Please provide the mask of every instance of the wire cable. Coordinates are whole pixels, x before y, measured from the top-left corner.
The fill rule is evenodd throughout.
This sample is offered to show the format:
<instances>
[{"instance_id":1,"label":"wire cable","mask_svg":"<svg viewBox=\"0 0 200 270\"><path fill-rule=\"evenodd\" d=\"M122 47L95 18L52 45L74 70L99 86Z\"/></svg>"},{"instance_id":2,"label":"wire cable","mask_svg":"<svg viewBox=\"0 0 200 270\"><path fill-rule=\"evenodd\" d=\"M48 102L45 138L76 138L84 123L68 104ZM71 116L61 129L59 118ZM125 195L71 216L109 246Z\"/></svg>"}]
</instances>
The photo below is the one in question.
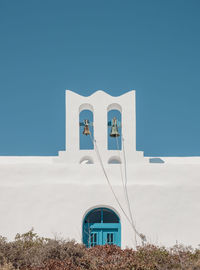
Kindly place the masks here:
<instances>
[{"instance_id":1,"label":"wire cable","mask_svg":"<svg viewBox=\"0 0 200 270\"><path fill-rule=\"evenodd\" d=\"M118 205L125 216L135 232L142 240L142 238L140 234L136 229L134 225L126 213L117 197L114 191L107 174L101 158L97 144L96 140L94 137L93 139L90 133L90 137L94 145L95 150L100 163L104 174L108 183L109 186L113 194Z\"/></svg>"},{"instance_id":2,"label":"wire cable","mask_svg":"<svg viewBox=\"0 0 200 270\"><path fill-rule=\"evenodd\" d=\"M111 184L107 174L101 158L97 144L96 140L91 137L91 134L90 136L94 144L95 150L101 166L103 171L104 175L105 176L109 186L120 208L126 217L130 224L131 222L130 220L123 208L117 197Z\"/></svg>"},{"instance_id":3,"label":"wire cable","mask_svg":"<svg viewBox=\"0 0 200 270\"><path fill-rule=\"evenodd\" d=\"M119 154L120 164L120 172L122 183L123 188L124 192L125 200L126 198L125 185L125 181L123 176L122 165L121 153L119 147L118 139L116 136L116 141L117 149Z\"/></svg>"},{"instance_id":4,"label":"wire cable","mask_svg":"<svg viewBox=\"0 0 200 270\"><path fill-rule=\"evenodd\" d=\"M127 166L126 157L125 150L124 139L122 135L123 150L124 160L125 176L125 186L126 194L128 202L129 211L131 219L131 220L133 223L133 225L136 231L137 231L136 228L133 217L130 205L130 202L128 194L127 185L128 180L127 179ZM139 236L142 241L142 243L147 242L146 236L144 234L140 233L139 232Z\"/></svg>"},{"instance_id":5,"label":"wire cable","mask_svg":"<svg viewBox=\"0 0 200 270\"><path fill-rule=\"evenodd\" d=\"M130 202L127 189L127 178L126 161L125 155L124 140L122 136L123 144L122 142L122 147L124 155L124 161L125 181L124 179L122 169L122 161L120 164L120 169L122 182L123 186L124 194L126 202L128 209L129 214L131 222L132 222L132 227L134 232L135 246L137 246L137 239L136 228L132 213L130 205ZM117 149L119 154L120 160L121 158L121 153L119 147L118 137L116 137L116 141Z\"/></svg>"},{"instance_id":6,"label":"wire cable","mask_svg":"<svg viewBox=\"0 0 200 270\"><path fill-rule=\"evenodd\" d=\"M131 209L129 197L128 193L127 184L128 180L127 175L127 166L126 157L125 150L124 139L122 135L122 144L123 154L125 174L125 190L127 202L129 212L130 216L133 226L135 229L136 231L136 227L133 216ZM135 234L135 240L137 246L137 241L136 232ZM141 233L140 236L141 238Z\"/></svg>"}]
</instances>

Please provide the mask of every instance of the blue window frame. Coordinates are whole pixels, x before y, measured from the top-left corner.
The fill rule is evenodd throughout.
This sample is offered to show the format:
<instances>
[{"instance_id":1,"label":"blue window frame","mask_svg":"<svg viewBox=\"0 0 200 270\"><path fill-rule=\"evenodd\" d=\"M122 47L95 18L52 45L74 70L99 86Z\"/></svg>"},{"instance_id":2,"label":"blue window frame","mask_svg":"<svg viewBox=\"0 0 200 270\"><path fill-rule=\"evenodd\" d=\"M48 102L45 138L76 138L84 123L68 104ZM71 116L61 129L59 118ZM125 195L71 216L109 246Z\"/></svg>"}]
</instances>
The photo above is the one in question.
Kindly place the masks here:
<instances>
[{"instance_id":1,"label":"blue window frame","mask_svg":"<svg viewBox=\"0 0 200 270\"><path fill-rule=\"evenodd\" d=\"M92 247L98 245L103 245L107 244L112 245L116 245L121 246L121 227L120 220L118 216L113 210L106 208L96 208L89 212L84 219L83 224L83 242L86 246L87 247Z\"/></svg>"}]
</instances>

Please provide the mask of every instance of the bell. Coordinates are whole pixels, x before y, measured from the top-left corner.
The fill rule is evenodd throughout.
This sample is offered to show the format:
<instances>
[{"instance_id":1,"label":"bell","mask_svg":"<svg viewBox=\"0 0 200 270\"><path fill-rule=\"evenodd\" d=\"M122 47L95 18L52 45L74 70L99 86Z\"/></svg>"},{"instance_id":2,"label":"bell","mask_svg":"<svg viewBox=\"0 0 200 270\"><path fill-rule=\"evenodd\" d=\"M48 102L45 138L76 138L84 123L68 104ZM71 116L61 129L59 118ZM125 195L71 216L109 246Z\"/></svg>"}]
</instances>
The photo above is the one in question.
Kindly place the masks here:
<instances>
[{"instance_id":1,"label":"bell","mask_svg":"<svg viewBox=\"0 0 200 270\"><path fill-rule=\"evenodd\" d=\"M114 126L113 127L112 125L111 130L110 136L113 137L119 137L120 135L118 131L118 128Z\"/></svg>"},{"instance_id":2,"label":"bell","mask_svg":"<svg viewBox=\"0 0 200 270\"><path fill-rule=\"evenodd\" d=\"M86 136L91 134L89 128L89 121L88 120L84 120L84 126L83 135L87 135Z\"/></svg>"},{"instance_id":3,"label":"bell","mask_svg":"<svg viewBox=\"0 0 200 270\"><path fill-rule=\"evenodd\" d=\"M120 135L118 131L117 119L114 117L112 121L112 123L110 137L119 137Z\"/></svg>"}]
</instances>

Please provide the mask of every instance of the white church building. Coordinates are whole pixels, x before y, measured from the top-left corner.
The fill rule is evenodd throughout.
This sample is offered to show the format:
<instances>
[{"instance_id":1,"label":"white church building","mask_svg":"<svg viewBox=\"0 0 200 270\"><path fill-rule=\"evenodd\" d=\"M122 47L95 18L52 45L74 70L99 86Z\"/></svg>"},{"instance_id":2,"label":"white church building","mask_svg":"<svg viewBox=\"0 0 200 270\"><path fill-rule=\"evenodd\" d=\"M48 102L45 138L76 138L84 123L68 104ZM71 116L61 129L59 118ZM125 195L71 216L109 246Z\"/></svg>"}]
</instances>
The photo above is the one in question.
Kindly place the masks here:
<instances>
[{"instance_id":1,"label":"white church building","mask_svg":"<svg viewBox=\"0 0 200 270\"><path fill-rule=\"evenodd\" d=\"M177 242L196 247L200 242L200 157L145 157L142 151L136 151L136 113L135 94L133 90L115 98L102 91L98 91L87 97L81 96L69 90L66 90L66 150L58 152L58 156L38 157L27 156L23 157L0 156L0 235L5 236L11 241L17 233L23 233L29 231L32 227L41 236L52 237L56 236L68 239L73 239L89 247L100 244L115 244L123 247L134 247L144 241L153 244L171 246ZM88 118L83 118L86 111Z\"/></svg>"}]
</instances>

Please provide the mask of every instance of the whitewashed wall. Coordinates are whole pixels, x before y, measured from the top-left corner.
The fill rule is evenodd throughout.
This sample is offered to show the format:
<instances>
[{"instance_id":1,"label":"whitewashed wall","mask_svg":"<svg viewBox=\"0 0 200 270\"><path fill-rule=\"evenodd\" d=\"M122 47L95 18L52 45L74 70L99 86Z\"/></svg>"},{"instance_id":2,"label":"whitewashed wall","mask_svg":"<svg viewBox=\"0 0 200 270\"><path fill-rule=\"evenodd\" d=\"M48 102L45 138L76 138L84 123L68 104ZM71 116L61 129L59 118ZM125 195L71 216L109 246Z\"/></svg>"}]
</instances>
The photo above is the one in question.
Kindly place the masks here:
<instances>
[{"instance_id":1,"label":"whitewashed wall","mask_svg":"<svg viewBox=\"0 0 200 270\"><path fill-rule=\"evenodd\" d=\"M51 237L55 234L68 238L73 238L80 242L82 235L81 227L84 214L89 208L102 205L115 208L120 214L122 225L122 247L134 245L131 228L116 203L103 174L100 165L71 165L46 162L40 160L39 164L35 162L38 158L29 159L29 163L24 163L20 157L17 162L11 162L0 164L0 234L12 239L17 232L23 233L34 227L36 231L42 235ZM138 230L147 236L148 240L152 243L159 244L164 244L170 246L174 244L176 240L181 243L188 244L196 246L200 243L199 239L200 217L200 196L199 165L185 164L138 164L128 166L128 189L130 197L131 205L135 218ZM122 203L125 209L127 209L125 204L120 176L119 165L107 165L106 169L117 195Z\"/></svg>"},{"instance_id":2,"label":"whitewashed wall","mask_svg":"<svg viewBox=\"0 0 200 270\"><path fill-rule=\"evenodd\" d=\"M51 237L55 235L76 240L81 243L82 235L82 219L88 209L98 206L107 206L115 209L120 215L122 227L122 247L134 247L134 233L116 202L110 190L94 150L80 151L75 144L79 140L78 121L74 127L78 135L71 136L68 128L66 138L68 151L60 152L58 157L0 157L0 234L12 240L16 233L24 233L33 227L40 235ZM199 237L200 219L200 158L163 158L165 163L155 164L149 163L149 158L144 158L142 152L136 152L135 145L135 107L131 110L130 105L134 104L135 92L132 91L120 97L113 98L99 90L98 92L90 97L100 104L106 103L105 109L107 114L107 105L114 102L122 105L122 113L127 110L127 117L123 121L123 131L127 153L128 190L132 209L138 231L144 234L149 242L155 244L171 246L176 242L196 246L200 243ZM112 164L106 164L110 155L119 155L119 151L109 151L104 148L106 140L102 141L100 132L106 132L99 128L96 138L99 145L100 153L110 180L116 193L126 212L127 211L120 174L120 165ZM87 97L81 97L81 102L78 95L68 91L67 95L72 104L76 103L76 115L81 103L89 102L95 107L94 103ZM95 164L87 165L78 164L82 156L89 153L94 159ZM133 121L132 129L133 133L128 130L130 121ZM104 133L102 138L107 140ZM73 141L71 146L68 141ZM70 112L68 112L67 121Z\"/></svg>"}]
</instances>

